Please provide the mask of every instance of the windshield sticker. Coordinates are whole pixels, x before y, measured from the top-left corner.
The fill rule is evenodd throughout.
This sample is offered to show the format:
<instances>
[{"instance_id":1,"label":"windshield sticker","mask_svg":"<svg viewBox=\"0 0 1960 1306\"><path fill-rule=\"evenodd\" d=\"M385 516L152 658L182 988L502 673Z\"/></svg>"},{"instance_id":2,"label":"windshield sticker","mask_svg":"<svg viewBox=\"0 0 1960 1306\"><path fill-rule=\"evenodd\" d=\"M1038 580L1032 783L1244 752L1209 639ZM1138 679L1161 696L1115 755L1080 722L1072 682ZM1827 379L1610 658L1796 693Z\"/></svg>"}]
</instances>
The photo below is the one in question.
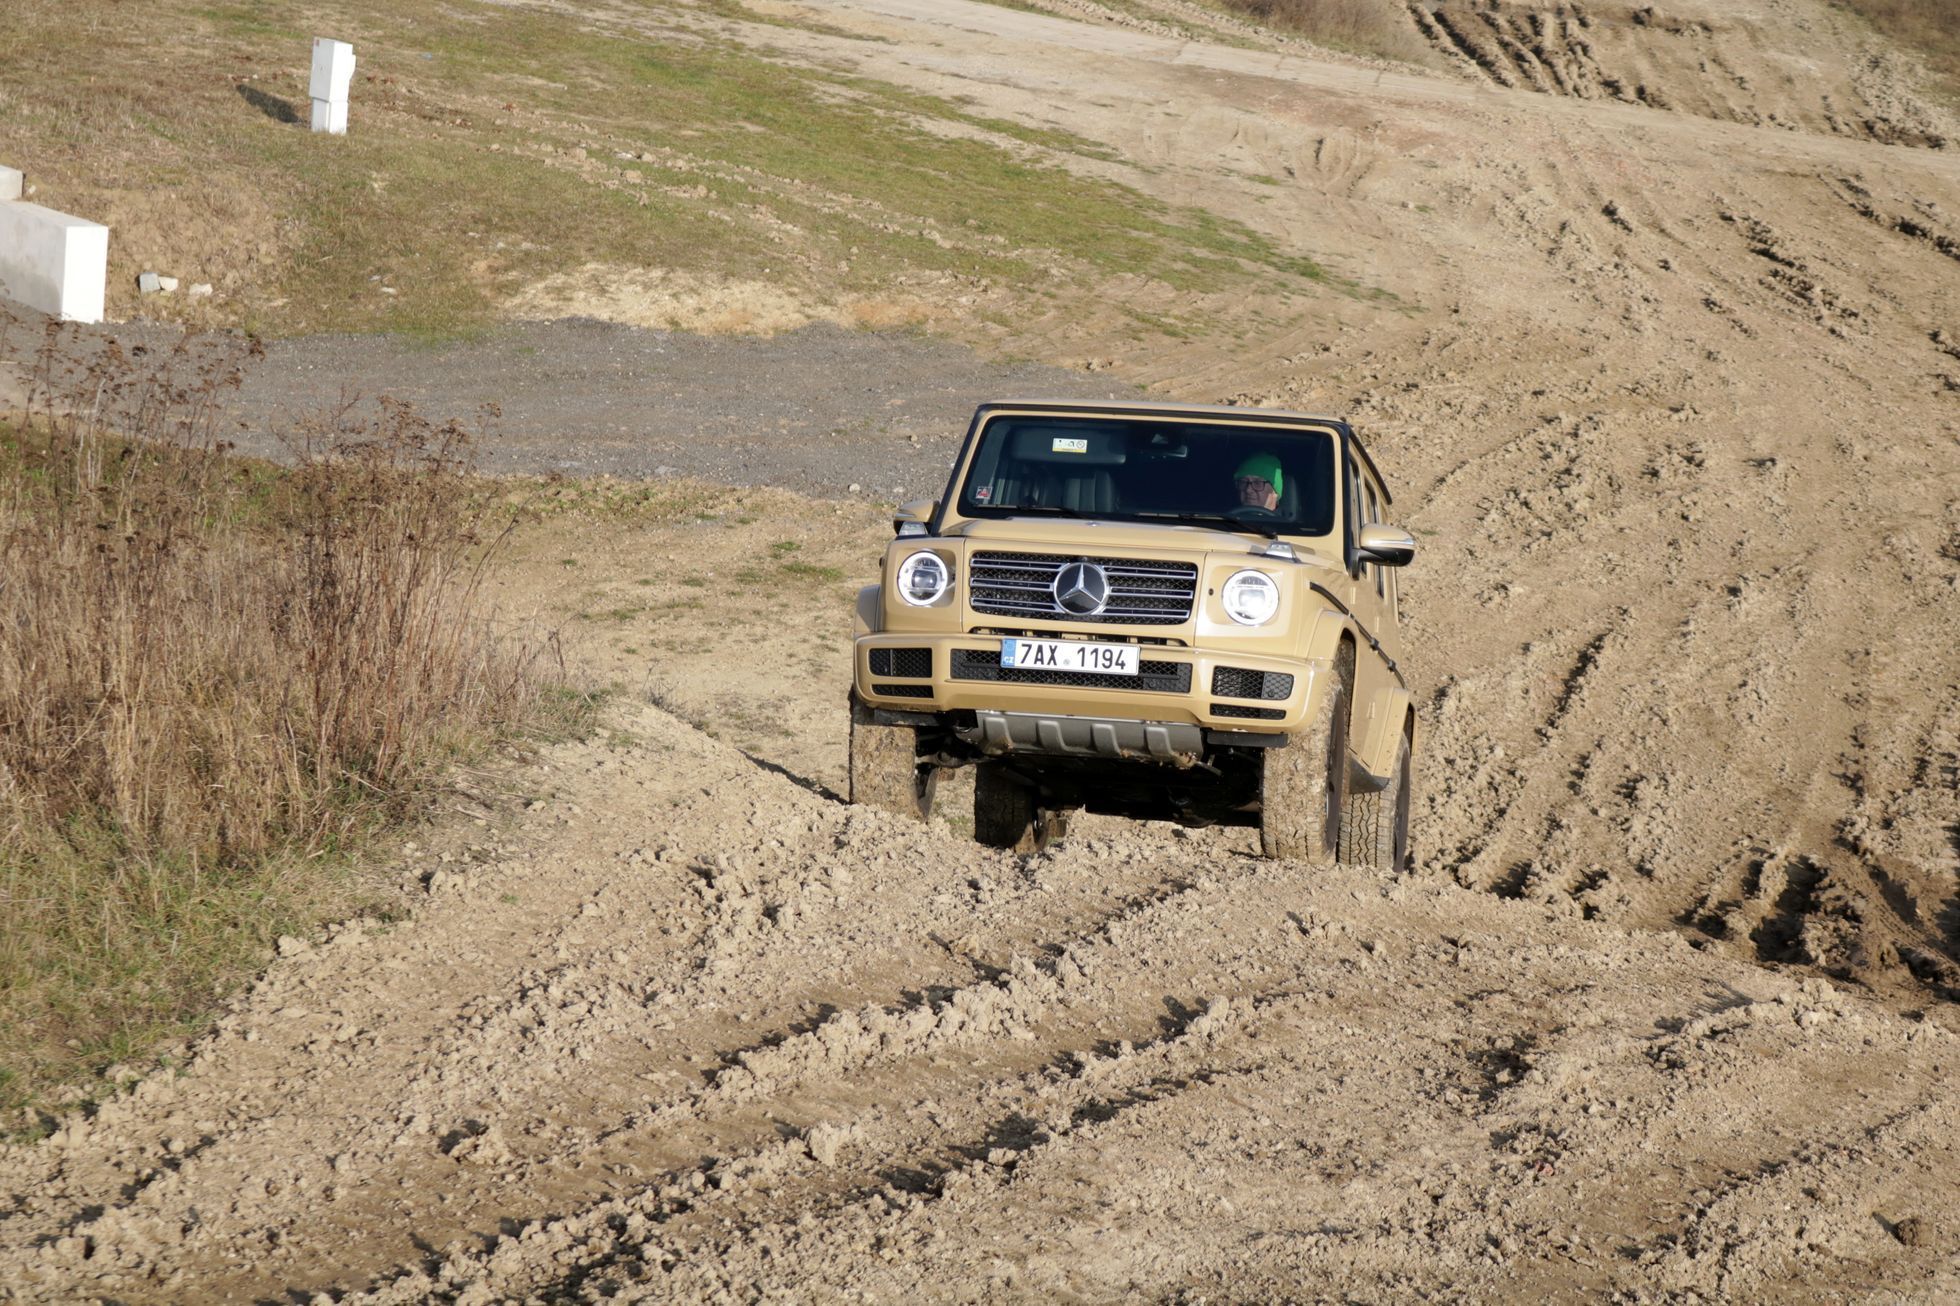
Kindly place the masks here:
<instances>
[{"instance_id":1,"label":"windshield sticker","mask_svg":"<svg viewBox=\"0 0 1960 1306\"><path fill-rule=\"evenodd\" d=\"M1052 440L1052 451L1058 453L1065 453L1086 454L1088 450L1088 440L1084 438L1065 438L1057 437Z\"/></svg>"},{"instance_id":2,"label":"windshield sticker","mask_svg":"<svg viewBox=\"0 0 1960 1306\"><path fill-rule=\"evenodd\" d=\"M973 496L976 502L987 502L991 497L991 486L985 485L974 487Z\"/></svg>"}]
</instances>

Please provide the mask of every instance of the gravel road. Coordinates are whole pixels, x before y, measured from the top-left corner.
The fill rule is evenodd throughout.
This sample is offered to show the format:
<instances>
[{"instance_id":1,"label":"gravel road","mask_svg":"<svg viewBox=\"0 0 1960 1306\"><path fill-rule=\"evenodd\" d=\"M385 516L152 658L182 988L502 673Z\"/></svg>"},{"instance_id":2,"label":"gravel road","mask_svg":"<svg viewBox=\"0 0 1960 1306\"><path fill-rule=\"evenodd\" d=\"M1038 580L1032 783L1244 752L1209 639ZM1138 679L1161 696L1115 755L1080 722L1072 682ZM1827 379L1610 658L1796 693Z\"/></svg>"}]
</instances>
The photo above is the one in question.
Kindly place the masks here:
<instances>
[{"instance_id":1,"label":"gravel road","mask_svg":"<svg viewBox=\"0 0 1960 1306\"><path fill-rule=\"evenodd\" d=\"M244 452L280 458L286 449L276 433L353 401L370 416L379 396L406 400L432 420L458 419L480 435L479 464L485 471L641 478L677 474L737 485L768 485L831 497L857 491L875 498L932 494L942 488L951 453L979 401L1020 396L1114 398L1141 392L1114 378L1038 364L994 362L959 344L910 334L853 332L820 323L766 338L692 335L575 318L511 324L477 340L434 345L388 336L323 336L271 341L230 406L245 426L233 436ZM64 351L79 360L111 340L163 357L178 333L142 324L113 324L98 328L67 328ZM24 313L23 327L0 345L0 401L5 401L9 357L18 369L44 320Z\"/></svg>"},{"instance_id":2,"label":"gravel road","mask_svg":"<svg viewBox=\"0 0 1960 1306\"><path fill-rule=\"evenodd\" d=\"M511 325L480 341L422 348L387 337L318 337L276 342L239 397L242 412L264 426L337 404L345 394L390 395L411 401L428 416L471 420L488 404L500 406L481 451L485 470L641 477L678 473L732 484L769 485L835 495L857 483L867 495L931 494L943 486L949 454L978 401L1016 395L1110 397L1134 391L1106 378L1041 365L991 363L960 345L915 336L857 333L819 324L768 338L704 337L579 319Z\"/></svg>"},{"instance_id":3,"label":"gravel road","mask_svg":"<svg viewBox=\"0 0 1960 1306\"><path fill-rule=\"evenodd\" d=\"M1140 392L1119 379L1031 363L995 363L957 343L902 333L868 333L819 324L763 338L701 335L569 318L560 322L516 322L473 341L429 345L388 335L320 335L272 341L230 406L244 425L233 437L245 453L283 457L281 431L354 401L356 416L370 416L380 395L407 401L438 423L454 418L479 433L478 465L491 473L562 473L568 477L696 477L726 484L766 484L813 494L904 498L941 491L951 456L977 403L1001 397L1116 398ZM174 329L136 324L68 328L65 352L81 360L107 341L144 347L159 358L179 336ZM19 385L27 349L39 341L40 316L21 314L25 324L0 345L0 405Z\"/></svg>"}]
</instances>

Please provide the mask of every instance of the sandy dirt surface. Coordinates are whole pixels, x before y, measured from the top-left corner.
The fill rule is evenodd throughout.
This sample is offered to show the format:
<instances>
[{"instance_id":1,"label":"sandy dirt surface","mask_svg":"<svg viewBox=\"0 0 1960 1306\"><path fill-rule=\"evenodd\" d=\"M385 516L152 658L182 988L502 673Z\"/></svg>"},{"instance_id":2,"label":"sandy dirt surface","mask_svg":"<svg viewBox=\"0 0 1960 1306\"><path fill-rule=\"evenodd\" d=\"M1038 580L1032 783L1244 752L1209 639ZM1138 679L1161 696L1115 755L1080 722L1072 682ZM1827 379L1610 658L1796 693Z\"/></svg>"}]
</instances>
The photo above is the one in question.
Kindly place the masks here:
<instances>
[{"instance_id":1,"label":"sandy dirt surface","mask_svg":"<svg viewBox=\"0 0 1960 1306\"><path fill-rule=\"evenodd\" d=\"M1952 1300L1960 1291L1954 1076L1960 1005L1960 161L1941 110L1909 95L1881 131L1759 71L1730 78L1719 104L1689 46L1756 69L1828 52L1829 11L1798 0L1680 30L1627 20L1596 48L1642 67L1647 103L1378 70L946 0L846 0L804 7L840 32L774 31L783 47L1109 144L1132 185L1241 220L1395 296L1244 305L1244 332L1129 347L1093 303L951 331L974 346L1074 369L1087 386L1340 411L1360 423L1424 549L1403 590L1421 715L1415 871L1407 876L1257 861L1245 835L1086 821L1057 850L1026 858L974 849L956 790L924 826L841 805L849 601L886 531L877 504L663 480L653 510L625 516L573 506L528 532L500 585L509 610L567 620L582 664L627 690L610 734L556 750L399 855L405 918L293 943L182 1065L0 1157L0 1290L25 1299L264 1300L343 1290L374 1300L938 1299ZM853 483L910 490L936 456L880 448L954 435L957 387L992 383L991 365L952 361L885 392L931 420L872 418ZM816 386L744 435L678 378L653 384L749 460L671 466L766 483L774 420L816 439L863 403ZM599 367L562 438L594 467L666 438L609 411ZM402 363L394 384L461 407L475 389ZM679 339L620 330L598 337L628 357Z\"/></svg>"},{"instance_id":2,"label":"sandy dirt surface","mask_svg":"<svg viewBox=\"0 0 1960 1306\"><path fill-rule=\"evenodd\" d=\"M1958 1291L1950 1249L1954 1035L1851 992L1691 948L1684 938L1589 924L1447 883L1263 862L1235 838L1098 830L1033 859L981 851L942 821L925 828L839 805L652 708L626 721L632 741L555 750L510 818L410 855L403 871L428 883L412 923L347 928L282 960L185 1067L7 1160L11 1241L32 1228L52 1240L9 1263L12 1290L28 1296L264 1300L289 1288L371 1284L370 1301L862 1295L886 1300L1120 1296L1345 1296L1797 1295L1819 1285Z\"/></svg>"}]
</instances>

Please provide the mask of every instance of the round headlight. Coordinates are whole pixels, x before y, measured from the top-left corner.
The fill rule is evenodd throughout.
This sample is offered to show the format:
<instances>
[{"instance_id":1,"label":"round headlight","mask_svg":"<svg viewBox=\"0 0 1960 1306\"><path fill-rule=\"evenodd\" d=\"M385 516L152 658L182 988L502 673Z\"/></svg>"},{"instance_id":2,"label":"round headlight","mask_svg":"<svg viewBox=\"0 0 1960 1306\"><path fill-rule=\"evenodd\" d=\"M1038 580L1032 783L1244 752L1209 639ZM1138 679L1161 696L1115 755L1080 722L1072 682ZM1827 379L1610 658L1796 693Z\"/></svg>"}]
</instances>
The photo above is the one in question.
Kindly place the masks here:
<instances>
[{"instance_id":1,"label":"round headlight","mask_svg":"<svg viewBox=\"0 0 1960 1306\"><path fill-rule=\"evenodd\" d=\"M897 574L897 586L900 597L907 603L914 606L928 606L938 601L946 592L951 582L951 569L937 554L929 551L920 551L910 555L900 564Z\"/></svg>"},{"instance_id":2,"label":"round headlight","mask_svg":"<svg viewBox=\"0 0 1960 1306\"><path fill-rule=\"evenodd\" d=\"M1242 569L1228 579L1222 589L1222 601L1227 614L1235 621L1243 625L1254 626L1265 624L1276 614L1279 604L1279 588L1271 577L1262 572Z\"/></svg>"}]
</instances>

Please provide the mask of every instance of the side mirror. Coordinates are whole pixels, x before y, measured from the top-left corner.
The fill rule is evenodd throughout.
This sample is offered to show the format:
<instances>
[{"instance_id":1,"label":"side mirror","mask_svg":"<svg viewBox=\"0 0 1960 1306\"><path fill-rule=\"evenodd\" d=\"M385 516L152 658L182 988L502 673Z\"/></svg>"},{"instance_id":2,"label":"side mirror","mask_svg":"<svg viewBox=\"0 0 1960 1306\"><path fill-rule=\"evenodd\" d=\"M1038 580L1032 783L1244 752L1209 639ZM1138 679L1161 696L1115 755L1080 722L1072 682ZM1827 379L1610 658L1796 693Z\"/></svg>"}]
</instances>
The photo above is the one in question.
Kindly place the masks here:
<instances>
[{"instance_id":1,"label":"side mirror","mask_svg":"<svg viewBox=\"0 0 1960 1306\"><path fill-rule=\"evenodd\" d=\"M928 533L928 523L938 510L938 500L920 499L901 504L895 511L893 521L895 534L899 536L920 536Z\"/></svg>"},{"instance_id":2,"label":"side mirror","mask_svg":"<svg viewBox=\"0 0 1960 1306\"><path fill-rule=\"evenodd\" d=\"M1402 566L1412 562L1417 548L1416 541L1406 530L1382 524L1371 524L1361 527L1358 539L1358 552L1362 560L1386 566Z\"/></svg>"}]
</instances>

